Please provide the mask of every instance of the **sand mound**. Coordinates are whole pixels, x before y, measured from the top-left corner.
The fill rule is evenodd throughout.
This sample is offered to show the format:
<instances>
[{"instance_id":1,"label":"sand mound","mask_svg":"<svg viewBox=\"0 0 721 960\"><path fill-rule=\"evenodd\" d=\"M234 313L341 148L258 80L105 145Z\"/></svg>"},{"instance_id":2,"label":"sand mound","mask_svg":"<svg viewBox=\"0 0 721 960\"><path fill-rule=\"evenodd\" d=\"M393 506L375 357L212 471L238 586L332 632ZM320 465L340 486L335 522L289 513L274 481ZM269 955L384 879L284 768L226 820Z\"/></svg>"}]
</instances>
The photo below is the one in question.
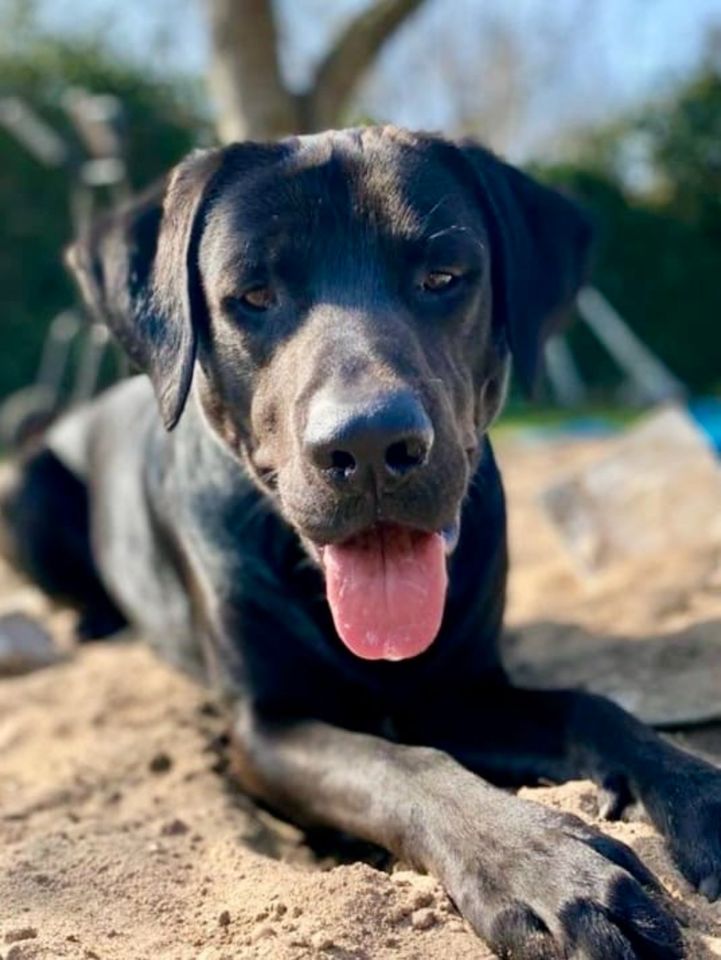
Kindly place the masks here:
<instances>
[{"instance_id":1,"label":"sand mound","mask_svg":"<svg viewBox=\"0 0 721 960\"><path fill-rule=\"evenodd\" d=\"M158 960L296 960L327 957L339 960L472 960L491 957L491 953L472 935L435 881L396 867L392 873L376 868L382 858L366 849L367 861L344 865L311 849L302 833L258 810L233 789L224 773L223 721L207 693L154 659L141 644L128 642L87 648L62 664L0 684L0 957L4 960ZM591 633L622 632L642 637L721 618L719 557L679 556L657 563L656 578L649 587L645 571L634 595L627 578L580 585L534 502L534 489L564 456L570 462L593 452L576 446L550 457L546 451L512 451L505 456L512 502L513 546L518 562L513 584L511 618L515 627L558 619L578 623ZM671 866L655 832L643 821L602 826L635 848L666 883L688 923L690 957L721 956L721 906L710 906L693 894ZM560 787L523 791L541 802L572 811L594 823L596 802L593 786L577 783ZM44 610L37 598L7 576L3 607ZM661 604L657 591L674 582L677 602ZM710 728L701 733L706 749L716 749L719 732ZM62 615L46 618L60 636L68 625Z\"/></svg>"}]
</instances>

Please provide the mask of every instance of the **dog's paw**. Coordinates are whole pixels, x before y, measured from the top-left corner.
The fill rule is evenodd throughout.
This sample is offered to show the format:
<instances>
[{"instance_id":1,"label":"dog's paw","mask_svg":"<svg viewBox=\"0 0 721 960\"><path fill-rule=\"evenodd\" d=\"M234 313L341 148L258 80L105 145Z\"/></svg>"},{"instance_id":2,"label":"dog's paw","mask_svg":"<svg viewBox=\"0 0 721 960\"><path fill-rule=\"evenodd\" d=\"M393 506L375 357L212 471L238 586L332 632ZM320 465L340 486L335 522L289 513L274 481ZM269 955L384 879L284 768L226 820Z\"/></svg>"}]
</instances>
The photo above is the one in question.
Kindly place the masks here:
<instances>
[{"instance_id":1,"label":"dog's paw","mask_svg":"<svg viewBox=\"0 0 721 960\"><path fill-rule=\"evenodd\" d=\"M593 830L574 817L525 805L489 844L488 834L458 853L456 868L444 877L449 893L464 916L500 957L518 960L557 960L568 957L602 960L678 960L685 955L678 925L669 910L659 883L629 848Z\"/></svg>"},{"instance_id":2,"label":"dog's paw","mask_svg":"<svg viewBox=\"0 0 721 960\"><path fill-rule=\"evenodd\" d=\"M647 808L657 826L666 837L675 863L687 880L710 901L717 900L721 894L721 769L694 757L684 756L682 764L675 764L672 771L653 786L645 800Z\"/></svg>"}]
</instances>

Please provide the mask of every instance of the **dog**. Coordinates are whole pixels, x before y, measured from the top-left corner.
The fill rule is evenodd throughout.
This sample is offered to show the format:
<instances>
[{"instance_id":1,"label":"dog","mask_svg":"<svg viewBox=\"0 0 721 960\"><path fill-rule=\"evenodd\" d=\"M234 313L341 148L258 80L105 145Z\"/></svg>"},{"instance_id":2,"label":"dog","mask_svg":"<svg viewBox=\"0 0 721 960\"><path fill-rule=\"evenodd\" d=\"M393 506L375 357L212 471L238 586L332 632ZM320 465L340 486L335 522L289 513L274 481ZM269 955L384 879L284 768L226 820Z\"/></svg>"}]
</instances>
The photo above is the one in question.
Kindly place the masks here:
<instances>
[{"instance_id":1,"label":"dog","mask_svg":"<svg viewBox=\"0 0 721 960\"><path fill-rule=\"evenodd\" d=\"M721 770L676 748L606 699L583 692L526 690L510 685L499 654L507 565L504 494L487 433L504 400L511 359L521 384L532 387L545 341L584 280L591 230L575 205L477 145L383 126L289 138L276 143L244 143L193 153L159 188L99 222L70 249L69 262L93 311L104 319L141 372L55 424L22 464L1 509L17 563L48 592L80 610L79 631L88 639L110 635L128 621L171 660L220 686L232 703L234 764L244 790L302 825L325 825L365 838L440 879L463 916L501 958L682 958L680 929L658 882L632 851L571 816L524 800L501 788L582 777L596 781L606 816L618 817L631 801L641 801L687 880L712 900L721 889Z\"/></svg>"}]
</instances>

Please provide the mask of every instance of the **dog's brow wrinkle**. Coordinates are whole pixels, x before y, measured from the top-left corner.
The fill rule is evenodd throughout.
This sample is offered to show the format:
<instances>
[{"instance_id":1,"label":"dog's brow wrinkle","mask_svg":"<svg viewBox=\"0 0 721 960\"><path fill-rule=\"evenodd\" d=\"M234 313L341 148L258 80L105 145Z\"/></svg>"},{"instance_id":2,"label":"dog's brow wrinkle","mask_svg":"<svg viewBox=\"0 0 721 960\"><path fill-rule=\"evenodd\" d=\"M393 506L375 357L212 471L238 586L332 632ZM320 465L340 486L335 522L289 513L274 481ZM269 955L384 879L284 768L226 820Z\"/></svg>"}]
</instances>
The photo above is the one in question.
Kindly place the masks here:
<instances>
[{"instance_id":1,"label":"dog's brow wrinkle","mask_svg":"<svg viewBox=\"0 0 721 960\"><path fill-rule=\"evenodd\" d=\"M421 223L424 225L427 224L430 219L446 202L452 198L452 194L445 194L432 206L428 212L423 215Z\"/></svg>"},{"instance_id":2,"label":"dog's brow wrinkle","mask_svg":"<svg viewBox=\"0 0 721 960\"><path fill-rule=\"evenodd\" d=\"M427 242L429 242L443 236L453 233L462 233L467 235L469 239L479 250L486 251L486 246L481 238L477 236L473 230L467 226L455 225L450 227L439 230L432 234L427 238Z\"/></svg>"},{"instance_id":3,"label":"dog's brow wrinkle","mask_svg":"<svg viewBox=\"0 0 721 960\"><path fill-rule=\"evenodd\" d=\"M476 239L472 231L469 227L462 225L453 225L446 228L443 228L435 232L427 238L431 240L444 235L455 232L469 233L473 239Z\"/></svg>"}]
</instances>

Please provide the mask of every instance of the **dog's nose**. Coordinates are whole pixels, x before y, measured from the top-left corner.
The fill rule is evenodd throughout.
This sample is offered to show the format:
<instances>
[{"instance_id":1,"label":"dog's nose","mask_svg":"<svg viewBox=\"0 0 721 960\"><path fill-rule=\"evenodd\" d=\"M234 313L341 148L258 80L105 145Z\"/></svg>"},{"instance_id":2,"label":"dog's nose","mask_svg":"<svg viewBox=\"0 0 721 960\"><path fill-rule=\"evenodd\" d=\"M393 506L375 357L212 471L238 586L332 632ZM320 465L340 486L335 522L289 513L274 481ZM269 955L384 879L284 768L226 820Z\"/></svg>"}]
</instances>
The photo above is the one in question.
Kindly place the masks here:
<instances>
[{"instance_id":1,"label":"dog's nose","mask_svg":"<svg viewBox=\"0 0 721 960\"><path fill-rule=\"evenodd\" d=\"M351 483L354 487L374 482L377 491L407 477L425 464L431 451L434 436L431 422L420 400L411 391L399 391L348 402L322 394L311 403L304 439L304 452L309 461L337 484Z\"/></svg>"}]
</instances>

